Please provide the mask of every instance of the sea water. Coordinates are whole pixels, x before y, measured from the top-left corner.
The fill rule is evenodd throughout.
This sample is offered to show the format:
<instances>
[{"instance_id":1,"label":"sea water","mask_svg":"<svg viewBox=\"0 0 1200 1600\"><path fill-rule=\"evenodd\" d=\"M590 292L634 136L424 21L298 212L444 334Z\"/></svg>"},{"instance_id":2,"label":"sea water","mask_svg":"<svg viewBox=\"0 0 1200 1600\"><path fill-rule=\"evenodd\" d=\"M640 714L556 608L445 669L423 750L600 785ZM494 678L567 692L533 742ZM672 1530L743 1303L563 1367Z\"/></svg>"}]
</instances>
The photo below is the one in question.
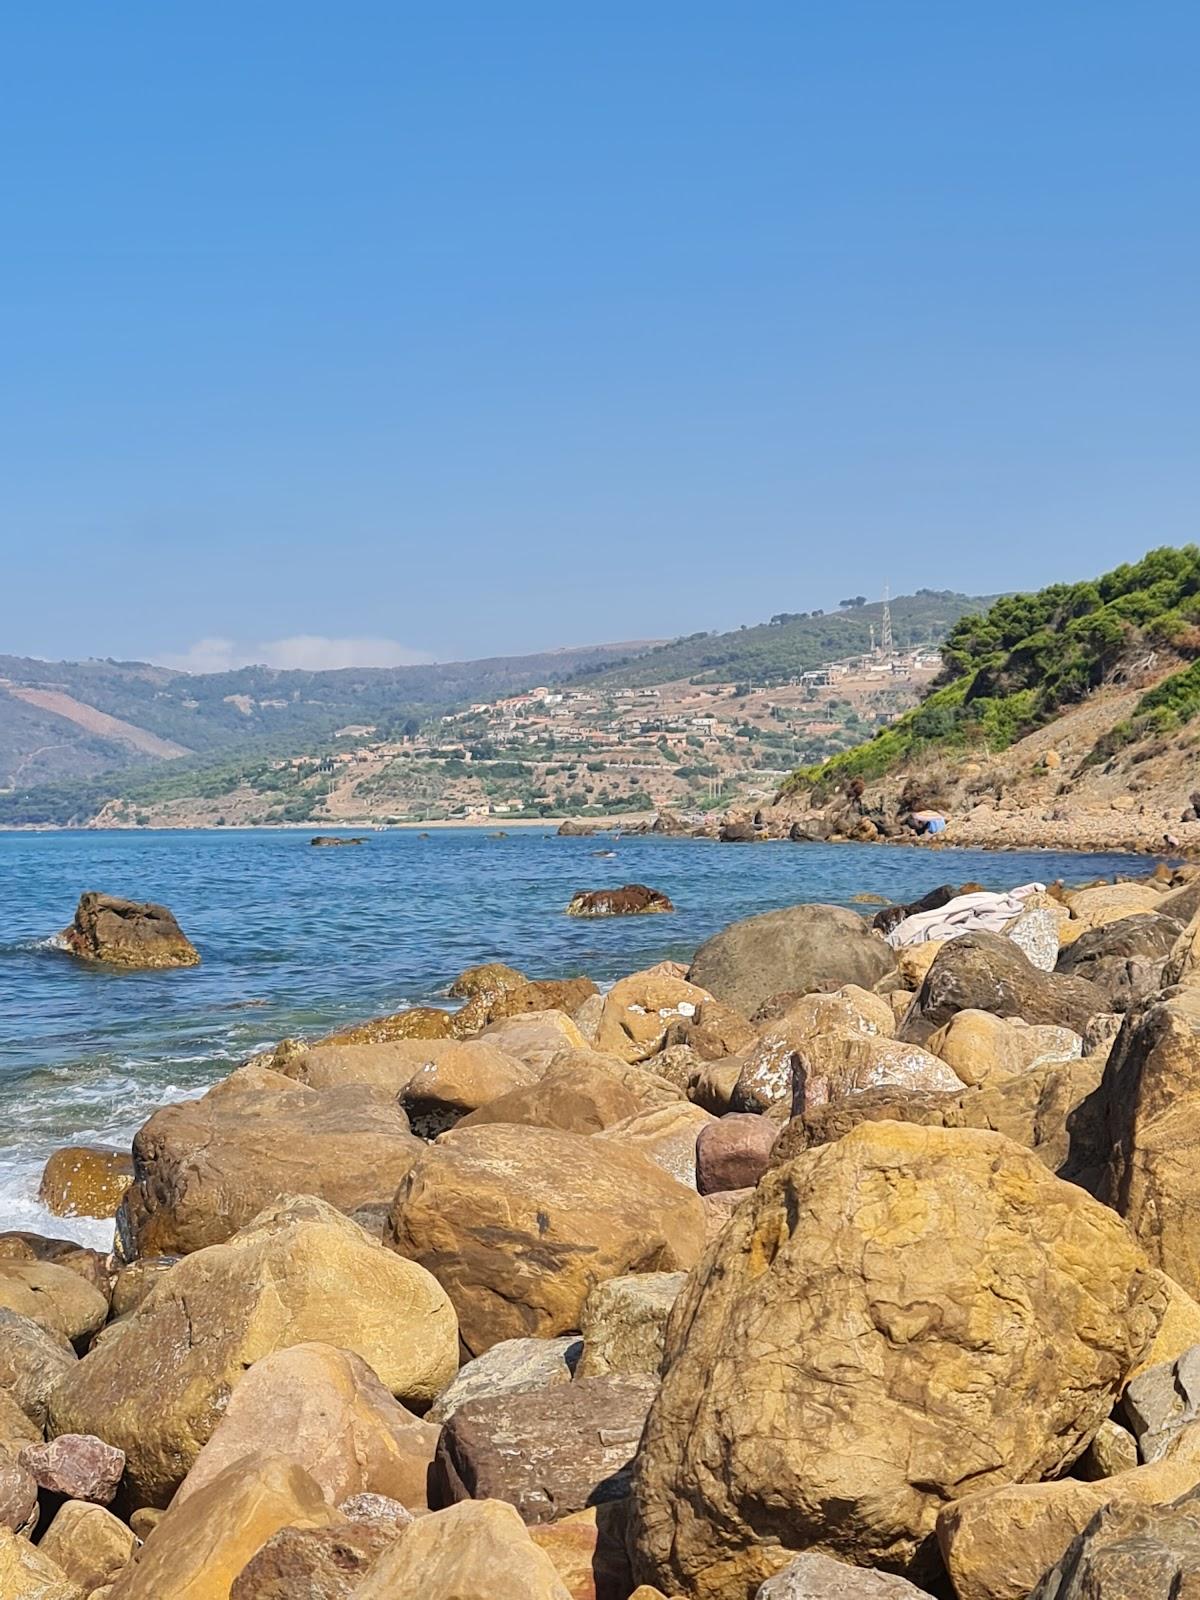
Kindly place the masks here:
<instances>
[{"instance_id":1,"label":"sea water","mask_svg":"<svg viewBox=\"0 0 1200 1600\"><path fill-rule=\"evenodd\" d=\"M600 984L664 958L686 960L701 941L734 919L806 900L848 904L859 894L910 899L941 883L975 880L997 890L1033 880L1076 883L1116 872L1147 871L1151 863L1127 856L778 843L737 846L673 838L560 838L548 827L515 830L506 838L476 829L371 832L358 847L312 848L307 832L250 830L0 833L0 1230L22 1228L109 1245L112 1224L51 1217L36 1199L40 1170L51 1151L69 1142L124 1145L156 1107L201 1091L253 1053L288 1035L317 1033L413 1004L444 1003L444 989L463 967L497 959L539 978L587 973ZM85 889L168 904L203 956L199 968L143 974L79 963L54 944ZM573 891L633 882L664 890L676 906L674 915L579 921L563 914Z\"/></svg>"}]
</instances>

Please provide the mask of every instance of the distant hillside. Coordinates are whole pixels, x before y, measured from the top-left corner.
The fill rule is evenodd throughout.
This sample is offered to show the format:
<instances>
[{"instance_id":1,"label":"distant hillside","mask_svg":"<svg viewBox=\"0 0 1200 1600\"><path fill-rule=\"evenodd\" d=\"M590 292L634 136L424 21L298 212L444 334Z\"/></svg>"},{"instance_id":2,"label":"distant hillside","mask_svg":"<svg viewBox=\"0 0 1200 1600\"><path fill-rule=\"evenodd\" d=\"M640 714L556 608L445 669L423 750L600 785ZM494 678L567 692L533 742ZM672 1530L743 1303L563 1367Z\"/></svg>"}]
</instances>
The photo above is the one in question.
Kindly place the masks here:
<instances>
[{"instance_id":1,"label":"distant hillside","mask_svg":"<svg viewBox=\"0 0 1200 1600\"><path fill-rule=\"evenodd\" d=\"M835 658L863 653L882 631L882 604L853 597L836 613L787 613L763 624L722 634L698 634L669 643L623 643L480 661L399 668L304 672L253 667L196 677L137 662L52 663L0 655L0 825L86 822L116 799L141 807L224 793L243 781L261 782L273 759L327 748L337 728L366 724L394 737L413 719L421 722L478 701L488 702L541 683L646 686L689 678L698 683L776 684ZM890 602L896 647L936 646L959 618L990 603L947 592L925 590Z\"/></svg>"},{"instance_id":2,"label":"distant hillside","mask_svg":"<svg viewBox=\"0 0 1200 1600\"><path fill-rule=\"evenodd\" d=\"M883 603L849 603L834 612L781 613L771 622L723 633L697 633L645 651L633 661L618 664L594 663L577 672L576 679L638 687L685 679L695 682L745 682L762 685L783 681L829 661L865 652L870 647L872 626L877 641L881 634ZM923 589L913 595L896 597L890 604L894 642L899 649L938 644L965 614L985 611L995 597L974 598L952 592Z\"/></svg>"},{"instance_id":3,"label":"distant hillside","mask_svg":"<svg viewBox=\"0 0 1200 1600\"><path fill-rule=\"evenodd\" d=\"M386 669L350 669L310 672L251 667L217 674L189 675L142 663L113 661L53 662L0 655L0 789L24 789L64 780L83 779L145 761L221 754L253 747L294 748L325 739L341 724L367 722L386 729L475 700L488 700L546 681L557 681L584 668L626 660L648 647L643 643L621 643L467 662Z\"/></svg>"},{"instance_id":4,"label":"distant hillside","mask_svg":"<svg viewBox=\"0 0 1200 1600\"><path fill-rule=\"evenodd\" d=\"M945 669L921 705L865 743L793 776L786 791L828 794L856 778L869 781L960 753L995 755L1054 720L1102 687L1138 683L1145 691L1127 697L1119 721L1105 725L1084 760L1105 761L1130 742L1177 733L1200 712L1200 547L1156 548L1137 563L1122 565L1098 579L1000 599L981 614L964 616L950 629L942 649Z\"/></svg>"}]
</instances>

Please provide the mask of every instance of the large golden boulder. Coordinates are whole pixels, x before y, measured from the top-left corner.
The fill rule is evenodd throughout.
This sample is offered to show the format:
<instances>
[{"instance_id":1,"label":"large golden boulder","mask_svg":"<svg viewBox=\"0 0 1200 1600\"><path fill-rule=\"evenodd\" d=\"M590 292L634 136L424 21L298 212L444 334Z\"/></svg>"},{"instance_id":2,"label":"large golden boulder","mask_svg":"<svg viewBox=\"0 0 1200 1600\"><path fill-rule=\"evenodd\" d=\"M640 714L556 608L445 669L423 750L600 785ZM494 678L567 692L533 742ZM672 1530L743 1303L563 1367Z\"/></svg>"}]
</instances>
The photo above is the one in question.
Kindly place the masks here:
<instances>
[{"instance_id":1,"label":"large golden boulder","mask_svg":"<svg viewBox=\"0 0 1200 1600\"><path fill-rule=\"evenodd\" d=\"M252 1366L231 1394L225 1413L183 1482L174 1503L184 1502L245 1454L264 1453L290 1457L307 1470L334 1506L364 1493L387 1495L412 1510L425 1508L427 1472L437 1446L439 1427L420 1420L396 1401L361 1357L329 1344L307 1342L270 1353Z\"/></svg>"},{"instance_id":2,"label":"large golden boulder","mask_svg":"<svg viewBox=\"0 0 1200 1600\"><path fill-rule=\"evenodd\" d=\"M84 1600L84 1592L51 1557L22 1536L0 1526L0 1595L6 1600Z\"/></svg>"},{"instance_id":3,"label":"large golden boulder","mask_svg":"<svg viewBox=\"0 0 1200 1600\"><path fill-rule=\"evenodd\" d=\"M704 1213L699 1197L639 1153L609 1142L548 1128L498 1124L453 1130L427 1149L398 1189L391 1216L390 1236L396 1250L428 1269L446 1289L458 1313L461 1338L474 1356L503 1340L528 1336L550 1337L576 1329L584 1300L595 1283L626 1273L687 1269L698 1259L704 1242Z\"/></svg>"},{"instance_id":4,"label":"large golden boulder","mask_svg":"<svg viewBox=\"0 0 1200 1600\"><path fill-rule=\"evenodd\" d=\"M939 1508L973 1488L1045 1478L1063 1470L1084 1450L1158 1329L1166 1293L1120 1220L1078 1188L1052 1176L1030 1152L993 1133L882 1122L861 1124L840 1139L768 1172L708 1249L672 1314L665 1347L663 1388L650 1414L635 1470L632 1542L636 1577L698 1600L744 1600L794 1552L811 1548L850 1562L900 1571L919 1582L938 1568L934 1526Z\"/></svg>"},{"instance_id":5,"label":"large golden boulder","mask_svg":"<svg viewBox=\"0 0 1200 1600\"><path fill-rule=\"evenodd\" d=\"M549 1556L535 1544L515 1508L499 1500L466 1501L417 1520L380 1556L354 1593L354 1600L398 1600L411 1595L414 1600L484 1600L573 1600Z\"/></svg>"},{"instance_id":6,"label":"large golden boulder","mask_svg":"<svg viewBox=\"0 0 1200 1600\"><path fill-rule=\"evenodd\" d=\"M669 1029L675 1024L695 1018L703 1004L713 999L705 990L682 979L652 969L622 978L604 995L596 1036L596 1048L600 1051L617 1055L630 1062L641 1062L662 1048Z\"/></svg>"},{"instance_id":7,"label":"large golden boulder","mask_svg":"<svg viewBox=\"0 0 1200 1600\"><path fill-rule=\"evenodd\" d=\"M1100 1093L1107 1116L1109 1162L1099 1188L1100 1197L1126 1217L1152 1260L1192 1296L1200 1294L1200 987L1186 985L1173 996L1149 1002L1127 1018L1108 1058Z\"/></svg>"},{"instance_id":8,"label":"large golden boulder","mask_svg":"<svg viewBox=\"0 0 1200 1600\"><path fill-rule=\"evenodd\" d=\"M164 1106L145 1123L134 1139L136 1178L122 1205L117 1224L126 1256L182 1254L222 1242L284 1196L314 1193L346 1213L370 1204L385 1205L423 1145L412 1133L394 1094L382 1088L350 1083L317 1091L258 1063L250 1063L216 1085L200 1098Z\"/></svg>"},{"instance_id":9,"label":"large golden boulder","mask_svg":"<svg viewBox=\"0 0 1200 1600\"><path fill-rule=\"evenodd\" d=\"M421 1405L435 1398L458 1370L457 1329L451 1301L427 1272L376 1243L355 1224L318 1199L304 1196L265 1214L226 1243L188 1255L160 1279L130 1317L114 1325L55 1388L49 1403L50 1433L93 1433L127 1452L126 1482L133 1503L160 1507L170 1500L220 1421L236 1385L253 1364L274 1351L309 1341L336 1345L362 1357L396 1398Z\"/></svg>"},{"instance_id":10,"label":"large golden boulder","mask_svg":"<svg viewBox=\"0 0 1200 1600\"><path fill-rule=\"evenodd\" d=\"M314 1480L291 1459L262 1453L241 1457L189 1499L173 1504L151 1533L136 1562L126 1568L106 1600L228 1600L232 1583L253 1555L282 1527L310 1528L326 1526L337 1519Z\"/></svg>"}]
</instances>

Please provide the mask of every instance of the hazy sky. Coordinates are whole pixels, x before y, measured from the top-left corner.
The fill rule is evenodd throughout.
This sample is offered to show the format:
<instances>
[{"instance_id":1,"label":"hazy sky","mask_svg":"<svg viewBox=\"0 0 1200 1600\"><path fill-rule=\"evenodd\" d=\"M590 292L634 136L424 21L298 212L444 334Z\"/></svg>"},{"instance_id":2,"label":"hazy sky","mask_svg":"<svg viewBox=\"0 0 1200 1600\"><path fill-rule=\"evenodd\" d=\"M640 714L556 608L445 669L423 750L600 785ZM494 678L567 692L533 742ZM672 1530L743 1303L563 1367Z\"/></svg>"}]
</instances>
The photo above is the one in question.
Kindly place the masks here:
<instances>
[{"instance_id":1,"label":"hazy sky","mask_svg":"<svg viewBox=\"0 0 1200 1600\"><path fill-rule=\"evenodd\" d=\"M1156 544L1200 536L1200 158L1196 86L1200 9L1193 3L734 0L436 0L65 1L7 7L0 28L0 652L319 664L476 655L733 625L883 587L995 590L1093 574Z\"/></svg>"}]
</instances>

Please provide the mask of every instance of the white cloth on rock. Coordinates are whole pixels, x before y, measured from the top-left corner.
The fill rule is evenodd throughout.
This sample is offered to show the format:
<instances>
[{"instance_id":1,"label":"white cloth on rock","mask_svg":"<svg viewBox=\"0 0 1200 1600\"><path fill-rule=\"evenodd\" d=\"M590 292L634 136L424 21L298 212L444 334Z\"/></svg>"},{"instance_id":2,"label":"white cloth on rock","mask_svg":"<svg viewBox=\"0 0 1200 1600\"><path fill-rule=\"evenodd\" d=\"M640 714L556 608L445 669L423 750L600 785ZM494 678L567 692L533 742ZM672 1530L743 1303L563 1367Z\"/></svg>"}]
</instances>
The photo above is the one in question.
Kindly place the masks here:
<instances>
[{"instance_id":1,"label":"white cloth on rock","mask_svg":"<svg viewBox=\"0 0 1200 1600\"><path fill-rule=\"evenodd\" d=\"M944 941L969 933L984 931L1002 933L1009 922L1025 910L1025 900L1034 893L1043 892L1046 885L1031 882L1004 893L980 891L955 897L939 908L914 914L902 920L886 936L887 942L895 949L937 940Z\"/></svg>"}]
</instances>

